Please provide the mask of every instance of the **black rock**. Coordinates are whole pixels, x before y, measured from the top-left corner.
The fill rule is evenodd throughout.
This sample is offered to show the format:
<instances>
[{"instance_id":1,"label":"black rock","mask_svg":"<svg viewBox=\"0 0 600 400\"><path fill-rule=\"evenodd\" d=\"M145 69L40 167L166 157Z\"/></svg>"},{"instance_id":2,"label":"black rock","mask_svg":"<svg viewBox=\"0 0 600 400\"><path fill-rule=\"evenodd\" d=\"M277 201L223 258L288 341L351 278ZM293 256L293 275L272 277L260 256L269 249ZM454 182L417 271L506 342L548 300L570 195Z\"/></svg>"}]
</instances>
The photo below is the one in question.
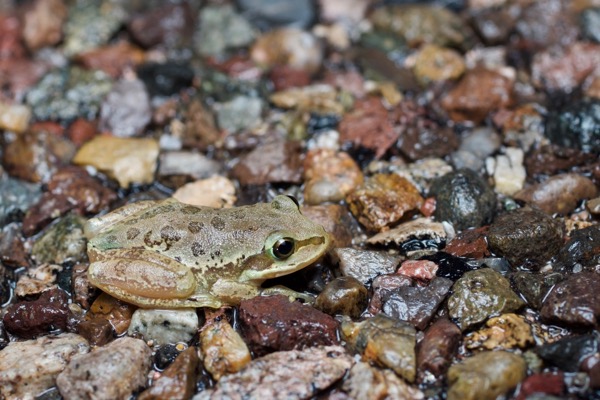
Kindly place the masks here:
<instances>
[{"instance_id":1,"label":"black rock","mask_svg":"<svg viewBox=\"0 0 600 400\"><path fill-rule=\"evenodd\" d=\"M438 269L435 276L446 278L456 282L465 272L475 269L463 259L444 252L436 252L436 253L422 257L419 259L432 261L438 265Z\"/></svg>"},{"instance_id":2,"label":"black rock","mask_svg":"<svg viewBox=\"0 0 600 400\"><path fill-rule=\"evenodd\" d=\"M582 35L584 38L595 42L600 43L600 7L593 8L589 8L583 11L580 15L580 24Z\"/></svg>"},{"instance_id":3,"label":"black rock","mask_svg":"<svg viewBox=\"0 0 600 400\"><path fill-rule=\"evenodd\" d=\"M144 83L150 95L169 96L175 94L184 89L192 86L194 76L194 72L189 66L171 62L165 63L149 63L141 65L137 70L138 76Z\"/></svg>"},{"instance_id":4,"label":"black rock","mask_svg":"<svg viewBox=\"0 0 600 400\"><path fill-rule=\"evenodd\" d=\"M175 344L166 344L160 346L156 351L154 355L154 364L155 368L162 371L168 367L175 359L180 353Z\"/></svg>"},{"instance_id":5,"label":"black rock","mask_svg":"<svg viewBox=\"0 0 600 400\"><path fill-rule=\"evenodd\" d=\"M543 360L565 371L574 372L579 370L581 362L598 351L598 338L597 334L585 334L587 335L573 336L564 338L552 343L546 344L538 347L534 350Z\"/></svg>"},{"instance_id":6,"label":"black rock","mask_svg":"<svg viewBox=\"0 0 600 400\"><path fill-rule=\"evenodd\" d=\"M594 267L600 263L600 228L597 224L586 228L577 230L572 233L569 240L560 250L558 254L558 259L561 264L566 267L572 267L579 263L583 267Z\"/></svg>"},{"instance_id":7,"label":"black rock","mask_svg":"<svg viewBox=\"0 0 600 400\"><path fill-rule=\"evenodd\" d=\"M570 148L576 148L586 152L600 152L600 99L585 99L574 103L570 103L557 112L549 113L546 123L546 136L554 143L558 145Z\"/></svg>"}]
</instances>

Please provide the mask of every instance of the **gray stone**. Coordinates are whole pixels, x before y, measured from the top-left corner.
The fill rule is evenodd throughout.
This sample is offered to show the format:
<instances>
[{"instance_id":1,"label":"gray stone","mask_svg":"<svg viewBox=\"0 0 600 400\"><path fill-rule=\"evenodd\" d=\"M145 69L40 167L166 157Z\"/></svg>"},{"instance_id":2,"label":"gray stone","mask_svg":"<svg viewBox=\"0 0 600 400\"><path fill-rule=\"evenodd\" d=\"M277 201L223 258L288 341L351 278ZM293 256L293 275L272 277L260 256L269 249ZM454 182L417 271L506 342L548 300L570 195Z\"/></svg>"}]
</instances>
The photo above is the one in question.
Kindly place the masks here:
<instances>
[{"instance_id":1,"label":"gray stone","mask_svg":"<svg viewBox=\"0 0 600 400\"><path fill-rule=\"evenodd\" d=\"M195 309L166 310L154 309L138 309L133 314L131 322L127 334L132 335L138 333L142 335L145 340L152 340L156 345L181 342L189 342L199 329L199 321Z\"/></svg>"},{"instance_id":2,"label":"gray stone","mask_svg":"<svg viewBox=\"0 0 600 400\"><path fill-rule=\"evenodd\" d=\"M120 137L129 137L142 134L145 128L151 120L152 114L149 96L144 85L140 80L134 79L124 79L115 84L102 103L100 114L100 129L109 131L114 135Z\"/></svg>"}]
</instances>

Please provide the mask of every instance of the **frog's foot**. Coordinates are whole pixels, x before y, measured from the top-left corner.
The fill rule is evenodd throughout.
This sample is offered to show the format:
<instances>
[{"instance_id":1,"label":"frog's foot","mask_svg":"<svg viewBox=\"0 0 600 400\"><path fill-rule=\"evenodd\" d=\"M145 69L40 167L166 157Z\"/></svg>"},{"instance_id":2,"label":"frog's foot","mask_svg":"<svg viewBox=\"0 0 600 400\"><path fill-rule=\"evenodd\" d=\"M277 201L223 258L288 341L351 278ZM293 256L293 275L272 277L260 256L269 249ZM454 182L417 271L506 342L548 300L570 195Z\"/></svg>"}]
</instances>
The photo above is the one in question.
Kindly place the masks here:
<instances>
[{"instance_id":1,"label":"frog's foot","mask_svg":"<svg viewBox=\"0 0 600 400\"><path fill-rule=\"evenodd\" d=\"M315 303L316 296L307 293L303 293L297 292L284 286L279 285L268 288L261 289L261 294L266 296L279 294L287 296L291 299L294 300L298 299L302 300L306 303L311 305Z\"/></svg>"},{"instance_id":2,"label":"frog's foot","mask_svg":"<svg viewBox=\"0 0 600 400\"><path fill-rule=\"evenodd\" d=\"M171 308L194 307L221 307L221 302L197 284L196 280L189 267L159 253L142 249L119 249L102 252L102 257L92 262L88 270L88 278L93 285L121 300L143 307L158 307Z\"/></svg>"}]
</instances>

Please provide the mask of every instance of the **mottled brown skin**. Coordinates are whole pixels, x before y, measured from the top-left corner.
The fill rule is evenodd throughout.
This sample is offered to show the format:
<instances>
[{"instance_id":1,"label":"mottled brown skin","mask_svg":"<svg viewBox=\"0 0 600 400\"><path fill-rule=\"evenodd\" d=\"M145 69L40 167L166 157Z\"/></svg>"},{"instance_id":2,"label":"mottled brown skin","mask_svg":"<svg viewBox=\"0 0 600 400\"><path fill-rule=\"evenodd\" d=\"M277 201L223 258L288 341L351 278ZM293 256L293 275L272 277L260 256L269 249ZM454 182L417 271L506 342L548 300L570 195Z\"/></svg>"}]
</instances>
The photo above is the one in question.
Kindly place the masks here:
<instances>
[{"instance_id":1,"label":"mottled brown skin","mask_svg":"<svg viewBox=\"0 0 600 400\"><path fill-rule=\"evenodd\" d=\"M142 307L180 308L185 307L219 307L224 304L237 304L242 300L262 293L275 292L300 297L304 296L285 288L260 289L264 280L292 273L314 262L326 252L331 240L323 228L302 215L294 200L286 196L277 196L272 202L228 209L217 209L187 205L173 199L134 203L106 215L88 221L85 228L88 244L88 253L91 264L87 273L91 283L115 297ZM288 250L284 256L273 248ZM283 240L292 247L279 247Z\"/></svg>"}]
</instances>

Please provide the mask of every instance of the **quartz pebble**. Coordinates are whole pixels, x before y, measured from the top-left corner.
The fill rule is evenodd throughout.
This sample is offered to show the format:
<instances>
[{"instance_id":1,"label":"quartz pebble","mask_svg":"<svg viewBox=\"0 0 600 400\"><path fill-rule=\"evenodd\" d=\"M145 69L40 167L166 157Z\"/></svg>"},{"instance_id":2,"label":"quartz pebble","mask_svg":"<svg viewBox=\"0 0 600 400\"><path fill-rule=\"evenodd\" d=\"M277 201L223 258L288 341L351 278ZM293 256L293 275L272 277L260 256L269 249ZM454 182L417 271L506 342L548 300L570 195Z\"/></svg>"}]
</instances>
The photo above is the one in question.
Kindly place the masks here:
<instances>
[{"instance_id":1,"label":"quartz pebble","mask_svg":"<svg viewBox=\"0 0 600 400\"><path fill-rule=\"evenodd\" d=\"M202 329L200 336L200 348L205 369L207 370L216 381L219 381L223 376L240 371L251 361L251 356L247 346L237 331L224 319L217 318L207 323Z\"/></svg>"},{"instance_id":2,"label":"quartz pebble","mask_svg":"<svg viewBox=\"0 0 600 400\"><path fill-rule=\"evenodd\" d=\"M93 352L72 357L68 365L57 377L56 384L63 398L84 398L99 399L103 398L120 399L128 399L134 391L146 386L146 375L150 368L151 350L142 340L124 337L97 349Z\"/></svg>"},{"instance_id":3,"label":"quartz pebble","mask_svg":"<svg viewBox=\"0 0 600 400\"><path fill-rule=\"evenodd\" d=\"M56 377L67 365L74 355L88 353L89 345L81 336L71 333L64 333L59 335L44 336L37 339L10 343L0 352L0 395L11 400L34 398L46 390L54 386Z\"/></svg>"},{"instance_id":4,"label":"quartz pebble","mask_svg":"<svg viewBox=\"0 0 600 400\"><path fill-rule=\"evenodd\" d=\"M168 343L189 342L199 329L199 321L195 310L189 309L166 310L152 309L138 309L133 313L128 330L128 335L140 334L146 340L159 345Z\"/></svg>"},{"instance_id":5,"label":"quartz pebble","mask_svg":"<svg viewBox=\"0 0 600 400\"><path fill-rule=\"evenodd\" d=\"M31 116L31 111L29 107L25 105L0 103L0 129L14 131L20 133L24 132L29 127L29 123Z\"/></svg>"},{"instance_id":6,"label":"quartz pebble","mask_svg":"<svg viewBox=\"0 0 600 400\"><path fill-rule=\"evenodd\" d=\"M494 177L494 189L499 193L504 195L511 196L523 188L526 176L526 172L523 163L524 154L522 149L510 147L503 150L504 154L496 156L495 158L487 158L487 165L488 173Z\"/></svg>"}]
</instances>

